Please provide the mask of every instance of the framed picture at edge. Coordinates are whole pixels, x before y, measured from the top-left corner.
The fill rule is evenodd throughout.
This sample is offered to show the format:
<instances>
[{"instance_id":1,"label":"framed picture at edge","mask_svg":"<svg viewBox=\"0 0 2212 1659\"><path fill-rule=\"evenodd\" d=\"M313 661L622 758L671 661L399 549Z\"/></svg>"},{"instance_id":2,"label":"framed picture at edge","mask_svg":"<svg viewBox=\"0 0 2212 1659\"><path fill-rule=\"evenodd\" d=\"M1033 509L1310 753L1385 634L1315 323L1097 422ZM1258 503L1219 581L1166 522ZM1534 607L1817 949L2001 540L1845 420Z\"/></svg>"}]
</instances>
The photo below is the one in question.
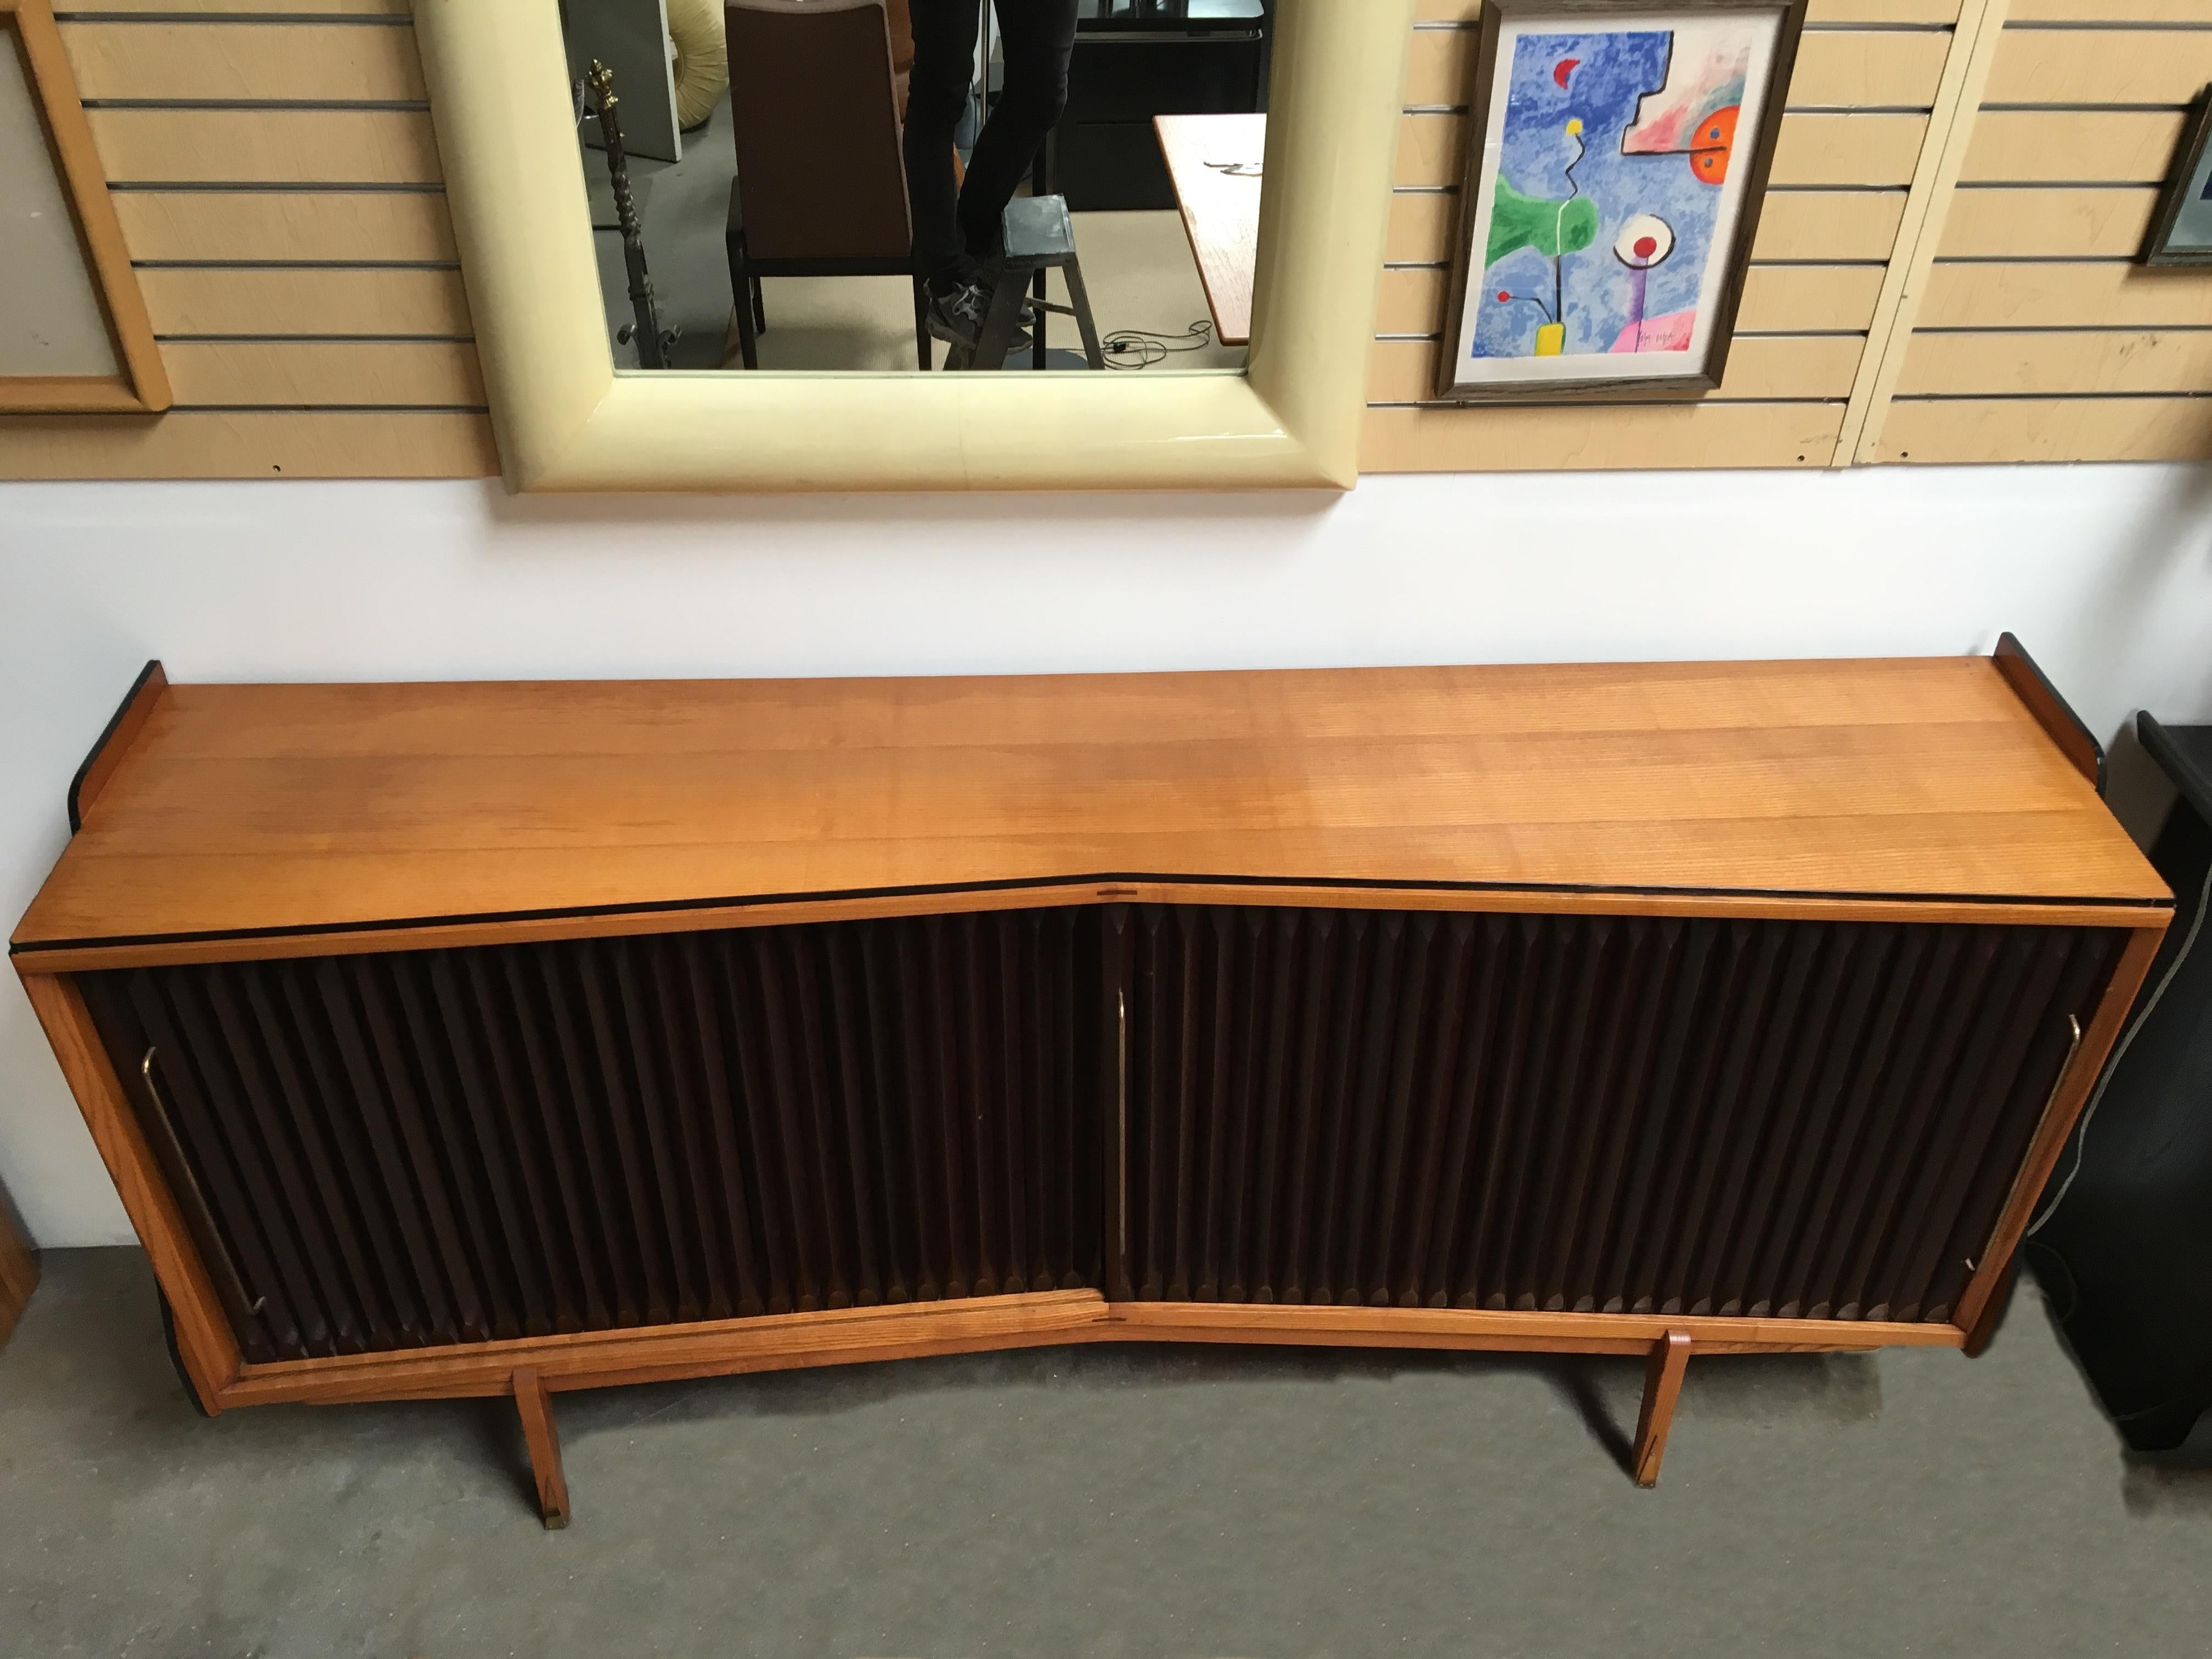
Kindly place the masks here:
<instances>
[{"instance_id":1,"label":"framed picture at edge","mask_svg":"<svg viewBox=\"0 0 2212 1659\"><path fill-rule=\"evenodd\" d=\"M2208 88L2196 103L2142 256L2149 265L2203 266L2212 264L2212 88Z\"/></svg>"},{"instance_id":2,"label":"framed picture at edge","mask_svg":"<svg viewBox=\"0 0 2212 1659\"><path fill-rule=\"evenodd\" d=\"M1629 390L1709 391L1720 382L1803 23L1806 0L1492 0L1484 9L1472 86L1461 225L1440 361L1437 394L1450 400L1544 399Z\"/></svg>"}]
</instances>

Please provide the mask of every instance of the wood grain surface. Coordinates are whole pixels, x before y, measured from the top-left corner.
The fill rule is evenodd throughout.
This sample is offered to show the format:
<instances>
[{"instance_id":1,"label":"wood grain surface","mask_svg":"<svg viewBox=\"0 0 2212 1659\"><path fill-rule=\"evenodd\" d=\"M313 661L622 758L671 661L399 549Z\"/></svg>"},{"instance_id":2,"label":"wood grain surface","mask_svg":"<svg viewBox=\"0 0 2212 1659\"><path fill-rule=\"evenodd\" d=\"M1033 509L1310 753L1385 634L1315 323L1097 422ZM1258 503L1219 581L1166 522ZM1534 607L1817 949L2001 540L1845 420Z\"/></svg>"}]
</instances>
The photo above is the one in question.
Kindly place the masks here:
<instances>
[{"instance_id":1,"label":"wood grain surface","mask_svg":"<svg viewBox=\"0 0 2212 1659\"><path fill-rule=\"evenodd\" d=\"M1109 875L1306 885L1549 887L1979 899L2165 901L2167 891L2097 797L1983 659L1540 666L941 679L170 687L15 933L17 945L296 929L340 930L416 921L1059 882Z\"/></svg>"},{"instance_id":2,"label":"wood grain surface","mask_svg":"<svg viewBox=\"0 0 2212 1659\"><path fill-rule=\"evenodd\" d=\"M1221 344L1249 344L1258 249L1260 203L1264 178L1257 172L1265 152L1267 118L1264 114L1158 116L1153 123Z\"/></svg>"},{"instance_id":3,"label":"wood grain surface","mask_svg":"<svg viewBox=\"0 0 2212 1659\"><path fill-rule=\"evenodd\" d=\"M1690 1334L1699 1354L1862 1352L1897 1346L1959 1347L1965 1334L1954 1324L1408 1309L1111 1301L1095 1290L1081 1289L623 1329L245 1366L219 1396L223 1407L308 1400L325 1402L509 1395L518 1367L536 1369L547 1391L1030 1346L1127 1341L1644 1354L1671 1331Z\"/></svg>"}]
</instances>

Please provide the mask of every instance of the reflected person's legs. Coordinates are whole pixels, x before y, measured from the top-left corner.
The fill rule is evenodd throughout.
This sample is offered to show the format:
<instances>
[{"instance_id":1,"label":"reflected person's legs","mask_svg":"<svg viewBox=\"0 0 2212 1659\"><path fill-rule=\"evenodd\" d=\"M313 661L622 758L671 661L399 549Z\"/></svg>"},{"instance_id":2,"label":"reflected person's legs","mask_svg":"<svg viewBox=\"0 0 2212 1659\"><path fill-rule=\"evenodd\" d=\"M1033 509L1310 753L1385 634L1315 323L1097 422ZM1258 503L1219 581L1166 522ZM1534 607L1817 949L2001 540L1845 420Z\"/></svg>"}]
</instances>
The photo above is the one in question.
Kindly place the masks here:
<instances>
[{"instance_id":1,"label":"reflected person's legs","mask_svg":"<svg viewBox=\"0 0 2212 1659\"><path fill-rule=\"evenodd\" d=\"M958 219L966 253L973 260L988 257L998 246L1002 215L1066 106L1078 0L998 0L997 14L1005 69L1001 94L974 149L958 203Z\"/></svg>"},{"instance_id":2,"label":"reflected person's legs","mask_svg":"<svg viewBox=\"0 0 2212 1659\"><path fill-rule=\"evenodd\" d=\"M915 52L902 142L917 270L935 293L943 294L974 276L974 263L963 243L958 222L954 142L972 87L980 19L979 0L910 0L909 11Z\"/></svg>"}]
</instances>

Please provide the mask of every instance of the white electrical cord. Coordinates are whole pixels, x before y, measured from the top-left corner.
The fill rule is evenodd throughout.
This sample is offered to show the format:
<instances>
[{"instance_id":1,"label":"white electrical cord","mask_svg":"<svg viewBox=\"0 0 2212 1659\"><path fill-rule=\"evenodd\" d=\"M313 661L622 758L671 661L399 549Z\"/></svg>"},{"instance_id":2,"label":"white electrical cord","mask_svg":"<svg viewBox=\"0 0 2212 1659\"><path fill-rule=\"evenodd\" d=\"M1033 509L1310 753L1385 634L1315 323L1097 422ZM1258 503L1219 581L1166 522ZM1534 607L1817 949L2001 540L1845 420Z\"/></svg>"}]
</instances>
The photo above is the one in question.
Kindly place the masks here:
<instances>
[{"instance_id":1,"label":"white electrical cord","mask_svg":"<svg viewBox=\"0 0 2212 1659\"><path fill-rule=\"evenodd\" d=\"M2106 1091L2136 1035L2151 1017L2166 991L2190 955L2203 927L2209 905L2212 905L2212 869L2209 869L2191 927L2179 951L2143 1006L2130 1023L2106 1065L2097 1085L2074 1133L2075 1156L2073 1166L2041 1215L2027 1229L2023 1237L2034 1236L2053 1217L2081 1172L2084 1161L2087 1134Z\"/></svg>"}]
</instances>

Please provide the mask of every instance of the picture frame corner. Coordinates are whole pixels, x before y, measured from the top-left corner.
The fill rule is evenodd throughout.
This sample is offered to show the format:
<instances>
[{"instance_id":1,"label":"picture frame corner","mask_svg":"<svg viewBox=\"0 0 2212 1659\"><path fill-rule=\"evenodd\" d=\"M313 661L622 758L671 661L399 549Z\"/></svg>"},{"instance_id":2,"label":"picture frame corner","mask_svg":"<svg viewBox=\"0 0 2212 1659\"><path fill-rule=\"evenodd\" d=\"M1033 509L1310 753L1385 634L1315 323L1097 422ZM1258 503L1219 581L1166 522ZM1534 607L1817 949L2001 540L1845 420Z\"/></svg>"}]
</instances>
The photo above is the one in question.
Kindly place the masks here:
<instances>
[{"instance_id":1,"label":"picture frame corner","mask_svg":"<svg viewBox=\"0 0 2212 1659\"><path fill-rule=\"evenodd\" d=\"M2201 269L2212 264L2212 238L2198 246L2175 247L2173 242L2191 191L2207 170L2208 152L2212 152L2212 84L2205 86L2192 102L2136 263L2150 270Z\"/></svg>"}]
</instances>

